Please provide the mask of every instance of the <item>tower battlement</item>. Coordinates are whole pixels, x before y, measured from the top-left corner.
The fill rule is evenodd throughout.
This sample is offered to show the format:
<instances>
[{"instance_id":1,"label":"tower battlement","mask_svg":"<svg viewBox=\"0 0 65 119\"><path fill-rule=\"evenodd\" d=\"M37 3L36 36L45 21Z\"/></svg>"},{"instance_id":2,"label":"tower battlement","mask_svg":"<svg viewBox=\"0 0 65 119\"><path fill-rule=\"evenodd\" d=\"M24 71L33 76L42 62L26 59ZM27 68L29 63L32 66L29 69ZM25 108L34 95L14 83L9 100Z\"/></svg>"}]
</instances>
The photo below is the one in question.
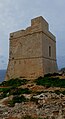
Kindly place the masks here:
<instances>
[{"instance_id":1,"label":"tower battlement","mask_svg":"<svg viewBox=\"0 0 65 119\"><path fill-rule=\"evenodd\" d=\"M24 30L25 29L17 31L12 33L10 33L10 39L13 39L18 37L25 36L29 34L32 34L36 32L44 32L45 33L54 40L55 40L55 36L50 32L49 31L49 25L45 19L41 16L36 18L35 18L31 20L31 26L28 27Z\"/></svg>"},{"instance_id":2,"label":"tower battlement","mask_svg":"<svg viewBox=\"0 0 65 119\"><path fill-rule=\"evenodd\" d=\"M36 18L35 18L31 20L31 24L32 28L33 26L37 27L35 26L40 26L40 28L44 28L44 30L48 30L49 25L48 24L46 20L41 16Z\"/></svg>"}]
</instances>

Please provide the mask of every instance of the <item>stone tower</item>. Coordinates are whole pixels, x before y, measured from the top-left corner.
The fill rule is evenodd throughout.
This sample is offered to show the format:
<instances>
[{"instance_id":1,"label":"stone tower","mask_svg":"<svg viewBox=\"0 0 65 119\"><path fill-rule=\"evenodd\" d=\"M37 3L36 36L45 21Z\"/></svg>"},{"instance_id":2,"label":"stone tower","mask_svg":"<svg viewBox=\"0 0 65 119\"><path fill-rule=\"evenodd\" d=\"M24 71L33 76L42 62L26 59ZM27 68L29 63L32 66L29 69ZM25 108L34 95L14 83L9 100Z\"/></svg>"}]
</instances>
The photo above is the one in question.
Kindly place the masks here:
<instances>
[{"instance_id":1,"label":"stone tower","mask_svg":"<svg viewBox=\"0 0 65 119\"><path fill-rule=\"evenodd\" d=\"M9 60L6 76L6 80L8 80L12 78L20 77L32 79L36 78L40 76L44 76L44 74L56 72L57 71L56 56L56 39L54 35L49 31L49 26L46 20L41 16L36 18L35 18L31 20L31 26L25 29L26 30L21 30L10 34L10 47L9 56Z\"/></svg>"}]
</instances>

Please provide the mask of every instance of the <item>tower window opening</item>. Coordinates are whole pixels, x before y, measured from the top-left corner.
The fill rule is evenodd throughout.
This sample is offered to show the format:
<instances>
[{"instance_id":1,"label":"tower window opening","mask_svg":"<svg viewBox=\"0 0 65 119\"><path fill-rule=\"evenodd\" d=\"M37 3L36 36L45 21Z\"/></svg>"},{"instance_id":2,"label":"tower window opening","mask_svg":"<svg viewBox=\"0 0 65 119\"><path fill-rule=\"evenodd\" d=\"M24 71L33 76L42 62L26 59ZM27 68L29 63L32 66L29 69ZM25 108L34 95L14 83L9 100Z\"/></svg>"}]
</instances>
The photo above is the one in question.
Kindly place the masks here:
<instances>
[{"instance_id":1,"label":"tower window opening","mask_svg":"<svg viewBox=\"0 0 65 119\"><path fill-rule=\"evenodd\" d=\"M49 57L51 57L51 46L49 46Z\"/></svg>"}]
</instances>

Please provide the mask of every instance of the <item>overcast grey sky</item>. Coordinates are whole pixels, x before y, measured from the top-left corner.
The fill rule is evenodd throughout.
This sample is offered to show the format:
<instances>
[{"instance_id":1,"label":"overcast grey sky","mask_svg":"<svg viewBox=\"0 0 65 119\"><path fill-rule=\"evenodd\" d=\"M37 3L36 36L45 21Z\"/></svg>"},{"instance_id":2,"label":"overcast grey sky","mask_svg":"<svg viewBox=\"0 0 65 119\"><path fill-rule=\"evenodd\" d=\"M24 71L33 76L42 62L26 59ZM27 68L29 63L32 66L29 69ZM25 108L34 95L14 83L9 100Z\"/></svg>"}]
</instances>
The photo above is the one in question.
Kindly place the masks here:
<instances>
[{"instance_id":1,"label":"overcast grey sky","mask_svg":"<svg viewBox=\"0 0 65 119\"><path fill-rule=\"evenodd\" d=\"M50 31L56 36L57 46L57 56L64 56L65 54L65 0L0 0L0 55L2 55L6 57L8 60L9 42L9 33L17 30L24 29L28 26L30 25L30 20L35 17L39 16L43 16L48 22L49 23Z\"/></svg>"}]
</instances>

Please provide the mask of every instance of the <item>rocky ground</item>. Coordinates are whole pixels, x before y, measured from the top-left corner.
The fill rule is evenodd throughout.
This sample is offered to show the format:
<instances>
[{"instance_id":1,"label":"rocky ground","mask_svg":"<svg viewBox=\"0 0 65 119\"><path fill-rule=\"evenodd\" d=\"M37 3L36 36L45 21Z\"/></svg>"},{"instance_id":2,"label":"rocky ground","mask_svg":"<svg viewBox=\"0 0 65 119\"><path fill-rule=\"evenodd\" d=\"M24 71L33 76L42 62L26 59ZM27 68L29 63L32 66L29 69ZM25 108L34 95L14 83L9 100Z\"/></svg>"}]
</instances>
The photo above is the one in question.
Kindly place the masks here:
<instances>
[{"instance_id":1,"label":"rocky ground","mask_svg":"<svg viewBox=\"0 0 65 119\"><path fill-rule=\"evenodd\" d=\"M16 97L17 96L21 97L19 96L24 95L22 96L26 98L23 99L27 99L19 102L16 102L13 106L11 102L14 96L13 94L12 96L11 92L9 92L8 91L7 96L4 96L6 97L0 99L0 119L65 119L65 93L64 95L65 88L55 87L47 87L39 85L37 85L34 83L28 82L28 83L24 85L20 85L18 88L18 89L21 88L27 89L27 88L33 92L30 92L26 94L27 93L22 93L21 95L21 93L18 95L15 95L15 96L15 98L18 98ZM2 91L0 94L1 95L2 95ZM1 89L3 86L0 87ZM9 93L10 93L10 96L9 94ZM10 104L9 102L10 100Z\"/></svg>"},{"instance_id":2,"label":"rocky ground","mask_svg":"<svg viewBox=\"0 0 65 119\"><path fill-rule=\"evenodd\" d=\"M22 119L23 115L25 117L27 115L28 115L35 118L39 117L43 119L65 119L65 96L61 94L59 95L58 95L54 93L44 93L46 94L41 93L40 95L32 96L36 99L37 99L39 100L27 101L29 102L16 103L14 107L8 107L7 105L1 104L0 107L0 119L14 119L19 118L17 119ZM8 99L6 98L2 103L6 100Z\"/></svg>"}]
</instances>

